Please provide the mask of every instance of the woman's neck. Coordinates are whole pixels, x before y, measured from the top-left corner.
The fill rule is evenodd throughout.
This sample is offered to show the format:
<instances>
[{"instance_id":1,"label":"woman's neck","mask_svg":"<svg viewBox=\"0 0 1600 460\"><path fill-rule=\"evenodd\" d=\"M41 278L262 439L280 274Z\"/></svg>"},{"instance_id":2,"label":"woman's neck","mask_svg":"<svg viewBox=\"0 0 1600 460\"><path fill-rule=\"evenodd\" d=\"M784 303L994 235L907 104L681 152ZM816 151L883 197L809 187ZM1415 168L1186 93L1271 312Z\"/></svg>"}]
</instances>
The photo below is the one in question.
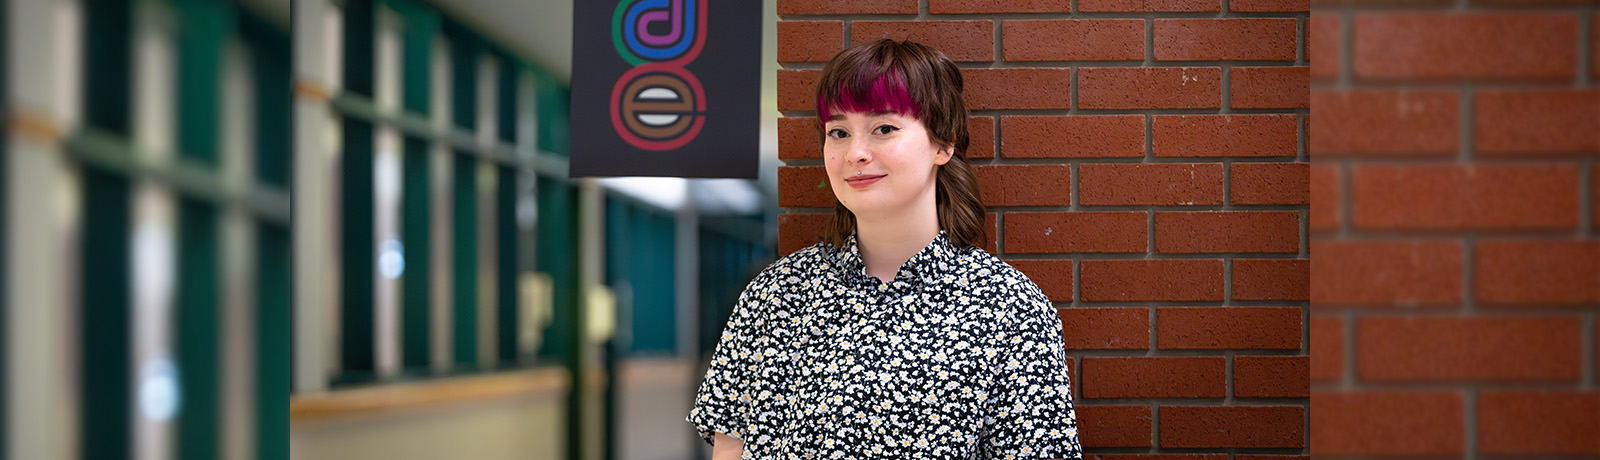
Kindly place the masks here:
<instances>
[{"instance_id":1,"label":"woman's neck","mask_svg":"<svg viewBox=\"0 0 1600 460\"><path fill-rule=\"evenodd\" d=\"M892 282L901 266L936 238L940 230L935 207L930 194L927 206L912 206L895 215L856 216L857 244L868 274L885 282Z\"/></svg>"}]
</instances>

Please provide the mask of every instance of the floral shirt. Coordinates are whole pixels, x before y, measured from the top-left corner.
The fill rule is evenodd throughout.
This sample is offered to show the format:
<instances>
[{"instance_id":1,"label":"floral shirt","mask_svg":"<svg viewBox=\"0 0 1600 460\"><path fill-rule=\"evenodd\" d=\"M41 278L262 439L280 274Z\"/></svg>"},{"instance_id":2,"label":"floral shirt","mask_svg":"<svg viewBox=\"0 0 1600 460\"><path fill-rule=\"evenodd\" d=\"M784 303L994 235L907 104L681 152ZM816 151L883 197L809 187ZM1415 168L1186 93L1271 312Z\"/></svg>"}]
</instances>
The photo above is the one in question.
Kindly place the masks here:
<instances>
[{"instance_id":1,"label":"floral shirt","mask_svg":"<svg viewBox=\"0 0 1600 460\"><path fill-rule=\"evenodd\" d=\"M1006 459L1081 458L1059 319L1047 297L1020 272L979 248L956 249L943 233L901 267L891 284L867 275L853 237L843 249L820 243L775 261L747 286L728 322L688 419L709 443L715 431L743 440L746 459L965 458Z\"/></svg>"}]
</instances>

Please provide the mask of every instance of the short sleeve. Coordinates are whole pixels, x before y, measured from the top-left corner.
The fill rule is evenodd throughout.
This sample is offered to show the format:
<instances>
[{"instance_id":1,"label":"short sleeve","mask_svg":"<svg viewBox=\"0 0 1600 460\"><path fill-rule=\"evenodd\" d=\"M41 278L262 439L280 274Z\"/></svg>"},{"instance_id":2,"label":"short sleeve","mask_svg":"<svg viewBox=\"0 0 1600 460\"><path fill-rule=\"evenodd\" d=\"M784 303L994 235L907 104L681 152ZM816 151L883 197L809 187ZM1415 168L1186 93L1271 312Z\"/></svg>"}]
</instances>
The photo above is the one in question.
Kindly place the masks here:
<instances>
[{"instance_id":1,"label":"short sleeve","mask_svg":"<svg viewBox=\"0 0 1600 460\"><path fill-rule=\"evenodd\" d=\"M713 443L713 434L719 432L743 440L751 427L753 394L759 370L756 360L760 344L761 316L757 312L765 301L763 277L758 276L742 293L719 340L702 384L699 389L692 409L687 419L707 443Z\"/></svg>"},{"instance_id":2,"label":"short sleeve","mask_svg":"<svg viewBox=\"0 0 1600 460\"><path fill-rule=\"evenodd\" d=\"M1008 336L1004 344L998 374L990 394L992 398L983 445L987 459L1081 459L1082 455L1071 397L1070 384L1059 320L1052 307L1041 293L1034 299L1032 295L1016 331ZM1033 286L1031 294L1037 294L1037 288Z\"/></svg>"}]
</instances>

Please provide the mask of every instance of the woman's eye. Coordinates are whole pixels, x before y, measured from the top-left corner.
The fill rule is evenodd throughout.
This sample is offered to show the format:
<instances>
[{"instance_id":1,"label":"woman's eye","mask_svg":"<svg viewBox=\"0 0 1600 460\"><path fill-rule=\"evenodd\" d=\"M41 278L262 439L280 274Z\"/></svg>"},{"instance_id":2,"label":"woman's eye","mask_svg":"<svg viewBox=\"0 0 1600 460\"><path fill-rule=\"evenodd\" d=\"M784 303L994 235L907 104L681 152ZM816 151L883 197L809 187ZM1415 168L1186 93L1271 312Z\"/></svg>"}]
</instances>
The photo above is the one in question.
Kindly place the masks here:
<instances>
[{"instance_id":1,"label":"woman's eye","mask_svg":"<svg viewBox=\"0 0 1600 460\"><path fill-rule=\"evenodd\" d=\"M877 127L873 133L883 135L888 134L899 129L899 128L889 125L884 125Z\"/></svg>"},{"instance_id":2,"label":"woman's eye","mask_svg":"<svg viewBox=\"0 0 1600 460\"><path fill-rule=\"evenodd\" d=\"M827 132L827 137L834 139L841 139L847 136L847 135L843 130L835 128Z\"/></svg>"}]
</instances>

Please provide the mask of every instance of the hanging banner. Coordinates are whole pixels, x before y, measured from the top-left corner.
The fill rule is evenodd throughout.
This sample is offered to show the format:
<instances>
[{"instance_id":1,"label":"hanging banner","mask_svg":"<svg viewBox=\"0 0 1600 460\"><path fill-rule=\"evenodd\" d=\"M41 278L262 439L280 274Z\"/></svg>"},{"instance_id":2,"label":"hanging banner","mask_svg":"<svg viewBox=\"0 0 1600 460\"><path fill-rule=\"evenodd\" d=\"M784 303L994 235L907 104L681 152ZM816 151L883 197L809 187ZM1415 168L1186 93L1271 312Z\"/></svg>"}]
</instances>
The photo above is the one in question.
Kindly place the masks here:
<instances>
[{"instance_id":1,"label":"hanging banner","mask_svg":"<svg viewBox=\"0 0 1600 460\"><path fill-rule=\"evenodd\" d=\"M756 178L759 155L759 121L762 26L762 2L747 0L586 0L574 2L574 19L569 177L614 176L655 176L713 178Z\"/></svg>"}]
</instances>

